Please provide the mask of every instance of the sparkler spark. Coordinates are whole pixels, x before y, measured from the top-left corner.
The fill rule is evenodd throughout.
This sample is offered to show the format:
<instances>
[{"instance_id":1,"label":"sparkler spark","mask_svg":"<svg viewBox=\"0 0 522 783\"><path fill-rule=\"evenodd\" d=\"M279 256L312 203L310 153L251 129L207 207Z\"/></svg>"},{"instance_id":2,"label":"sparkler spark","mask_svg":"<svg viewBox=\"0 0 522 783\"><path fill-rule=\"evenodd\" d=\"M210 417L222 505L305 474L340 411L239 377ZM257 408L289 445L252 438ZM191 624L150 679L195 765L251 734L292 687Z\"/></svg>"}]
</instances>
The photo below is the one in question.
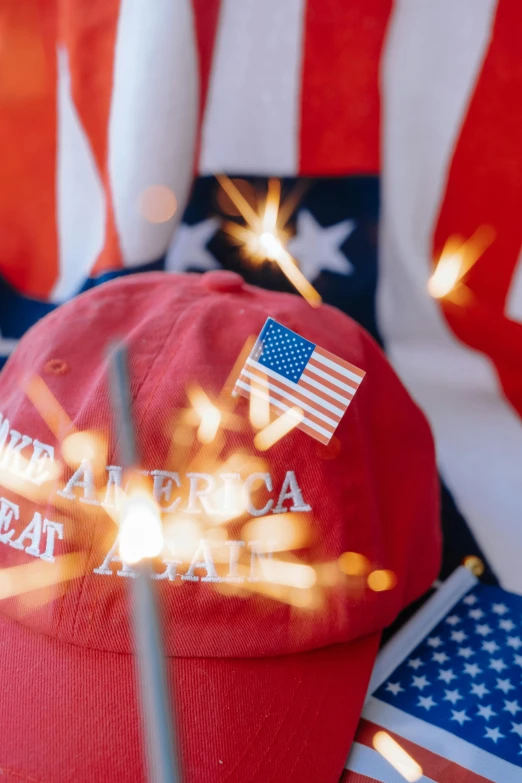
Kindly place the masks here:
<instances>
[{"instance_id":1,"label":"sparkler spark","mask_svg":"<svg viewBox=\"0 0 522 783\"><path fill-rule=\"evenodd\" d=\"M345 552L338 558L338 566L341 571L347 575L352 576L361 576L365 574L369 571L370 565L368 559L361 554L354 552Z\"/></svg>"},{"instance_id":2,"label":"sparkler spark","mask_svg":"<svg viewBox=\"0 0 522 783\"><path fill-rule=\"evenodd\" d=\"M197 436L200 442L205 444L209 444L213 442L217 434L222 418L221 413L218 407L214 405L206 394L201 388L194 387L188 389L187 393L190 400L201 421L198 431Z\"/></svg>"},{"instance_id":3,"label":"sparkler spark","mask_svg":"<svg viewBox=\"0 0 522 783\"><path fill-rule=\"evenodd\" d=\"M293 513L262 516L246 523L242 530L242 537L246 540L256 540L256 547L258 552L277 552L297 550L306 546L310 542L305 518Z\"/></svg>"},{"instance_id":4,"label":"sparkler spark","mask_svg":"<svg viewBox=\"0 0 522 783\"><path fill-rule=\"evenodd\" d=\"M280 210L280 181L269 179L267 196L262 213L257 213L230 179L224 175L216 175L217 180L241 214L248 226L241 226L233 222L226 223L224 228L235 243L241 246L241 255L245 258L259 263L265 260L276 262L298 292L314 307L318 307L322 300L319 294L303 275L295 261L285 248L290 235L284 226L289 214L288 206L282 204ZM292 198L292 208L296 204Z\"/></svg>"},{"instance_id":5,"label":"sparkler spark","mask_svg":"<svg viewBox=\"0 0 522 783\"><path fill-rule=\"evenodd\" d=\"M410 783L414 783L420 779L423 775L423 771L419 764L385 731L379 731L374 735L372 743L374 748L402 775L404 779Z\"/></svg>"},{"instance_id":6,"label":"sparkler spark","mask_svg":"<svg viewBox=\"0 0 522 783\"><path fill-rule=\"evenodd\" d=\"M64 555L57 556L52 568L49 564L38 561L22 565L3 568L0 572L0 600L47 588L62 582L74 579L80 576L84 573L86 558L79 553L72 553Z\"/></svg>"},{"instance_id":7,"label":"sparkler spark","mask_svg":"<svg viewBox=\"0 0 522 783\"><path fill-rule=\"evenodd\" d=\"M258 390L258 394L251 394L249 400L249 415L250 421L254 429L261 430L267 427L270 423L270 415L269 394L268 383L266 375L261 374L251 380L252 386Z\"/></svg>"},{"instance_id":8,"label":"sparkler spark","mask_svg":"<svg viewBox=\"0 0 522 783\"><path fill-rule=\"evenodd\" d=\"M428 291L432 297L440 299L445 298L454 298L457 291L463 284L463 279L472 267L493 241L495 237L495 231L490 226L481 226L466 242L459 237L451 237L447 240L435 269L428 282Z\"/></svg>"},{"instance_id":9,"label":"sparkler spark","mask_svg":"<svg viewBox=\"0 0 522 783\"><path fill-rule=\"evenodd\" d=\"M40 376L34 375L26 382L23 388L25 393L33 405L56 438L60 440L69 432L74 431L75 429L70 419L56 398Z\"/></svg>"},{"instance_id":10,"label":"sparkler spark","mask_svg":"<svg viewBox=\"0 0 522 783\"><path fill-rule=\"evenodd\" d=\"M299 425L303 418L303 411L297 407L292 407L283 413L264 429L257 433L254 439L254 444L258 450L264 451L270 448L292 430Z\"/></svg>"},{"instance_id":11,"label":"sparkler spark","mask_svg":"<svg viewBox=\"0 0 522 783\"><path fill-rule=\"evenodd\" d=\"M120 554L124 562L131 564L136 563L145 558L152 558L157 556L162 552L164 543L161 521L157 509L151 500L144 496L136 496L129 499L123 510L120 527L119 544Z\"/></svg>"},{"instance_id":12,"label":"sparkler spark","mask_svg":"<svg viewBox=\"0 0 522 783\"><path fill-rule=\"evenodd\" d=\"M372 591L379 592L389 590L394 588L397 581L396 576L392 571L386 570L375 570L368 575L368 585Z\"/></svg>"}]
</instances>

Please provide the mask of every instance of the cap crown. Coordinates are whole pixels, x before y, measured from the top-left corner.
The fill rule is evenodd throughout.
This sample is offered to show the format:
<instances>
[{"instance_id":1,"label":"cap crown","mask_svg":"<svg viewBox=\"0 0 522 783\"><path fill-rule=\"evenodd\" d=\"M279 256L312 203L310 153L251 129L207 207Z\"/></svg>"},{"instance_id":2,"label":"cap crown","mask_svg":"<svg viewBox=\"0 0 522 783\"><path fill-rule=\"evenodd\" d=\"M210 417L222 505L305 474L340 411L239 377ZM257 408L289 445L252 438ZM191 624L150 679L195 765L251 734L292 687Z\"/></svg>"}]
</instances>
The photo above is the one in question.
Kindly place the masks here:
<instances>
[{"instance_id":1,"label":"cap crown","mask_svg":"<svg viewBox=\"0 0 522 783\"><path fill-rule=\"evenodd\" d=\"M90 291L43 319L24 337L0 377L0 568L37 563L39 575L54 574L67 562L62 556L81 552L81 572L32 604L24 593L2 602L1 611L38 630L76 645L121 652L133 650L127 598L132 569L117 560L115 490L121 474L109 388L108 350L113 341L124 338L129 348L132 402L143 475L162 509L167 539L169 530L189 530L194 543L193 561L168 552L155 567L164 620L167 655L240 657L278 655L348 641L387 626L402 608L429 587L439 567L438 487L430 429L374 342L357 324L333 308L323 305L316 311L296 296L265 291L220 277L154 273L121 279ZM263 454L255 449L247 399L232 400L224 386L249 336L257 336L269 316L316 344L366 371L365 379L341 421L332 444L326 448L300 430L293 430ZM196 437L199 421L189 399L196 386L224 411L215 440L205 446ZM107 443L106 457L66 463L62 440L74 431L94 433ZM265 584L263 566L271 545L251 537L263 527L275 531L273 561L290 563L290 578L283 569L280 579L294 585ZM377 592L368 586L368 573L385 569L394 573L395 587ZM248 510L228 523L223 511L239 489L247 493ZM347 552L361 554L359 575L345 576L338 567L339 557ZM66 426L50 413L48 389L66 413ZM290 553L277 538L290 530Z\"/></svg>"}]
</instances>

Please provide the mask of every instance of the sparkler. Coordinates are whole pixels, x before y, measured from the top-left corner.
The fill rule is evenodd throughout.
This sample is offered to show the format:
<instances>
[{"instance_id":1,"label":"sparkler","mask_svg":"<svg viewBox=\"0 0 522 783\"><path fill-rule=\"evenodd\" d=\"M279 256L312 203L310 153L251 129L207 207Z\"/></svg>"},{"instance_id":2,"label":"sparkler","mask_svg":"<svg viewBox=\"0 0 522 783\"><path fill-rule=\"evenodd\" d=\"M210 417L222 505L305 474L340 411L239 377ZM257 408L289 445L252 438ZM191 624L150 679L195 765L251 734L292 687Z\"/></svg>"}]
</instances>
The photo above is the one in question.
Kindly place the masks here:
<instances>
[{"instance_id":1,"label":"sparkler","mask_svg":"<svg viewBox=\"0 0 522 783\"><path fill-rule=\"evenodd\" d=\"M457 303L470 292L463 284L463 279L472 267L493 241L495 236L494 230L488 226L481 226L466 242L458 237L450 237L444 247L436 267L428 282L428 291L432 297L440 299L446 298L455 300Z\"/></svg>"},{"instance_id":2,"label":"sparkler","mask_svg":"<svg viewBox=\"0 0 522 783\"><path fill-rule=\"evenodd\" d=\"M422 778L423 771L419 764L402 748L387 732L379 731L374 735L372 743L374 748L401 774L404 779L410 783L414 783Z\"/></svg>"},{"instance_id":3,"label":"sparkler","mask_svg":"<svg viewBox=\"0 0 522 783\"><path fill-rule=\"evenodd\" d=\"M228 222L224 228L237 244L241 246L242 257L258 262L269 260L277 263L282 271L299 293L315 308L321 304L322 299L300 270L295 261L285 248L290 233L285 229L285 224L291 211L295 206L295 199L289 199L280 207L280 184L278 180L269 180L267 196L263 211L258 214L230 179L224 175L216 175L217 180L243 217L247 225L241 226L234 222Z\"/></svg>"},{"instance_id":4,"label":"sparkler","mask_svg":"<svg viewBox=\"0 0 522 783\"><path fill-rule=\"evenodd\" d=\"M142 702L147 743L150 783L181 783L177 758L172 707L169 702L164 664L163 649L156 604L149 575L151 569L142 562L135 566L139 576L131 580L133 591L134 626L137 649ZM117 346L112 354L112 390L114 411L118 426L121 459L123 468L128 470L138 465L138 452L131 413L131 402L128 378L126 349L122 346ZM122 523L122 534L125 540L125 525L131 530L138 525L142 535L148 533L147 525L153 513L149 506L145 514L143 506L131 505L135 500L130 499ZM141 556L146 556L155 551L157 543L153 539L152 544ZM131 556L140 555L127 538L127 543Z\"/></svg>"}]
</instances>

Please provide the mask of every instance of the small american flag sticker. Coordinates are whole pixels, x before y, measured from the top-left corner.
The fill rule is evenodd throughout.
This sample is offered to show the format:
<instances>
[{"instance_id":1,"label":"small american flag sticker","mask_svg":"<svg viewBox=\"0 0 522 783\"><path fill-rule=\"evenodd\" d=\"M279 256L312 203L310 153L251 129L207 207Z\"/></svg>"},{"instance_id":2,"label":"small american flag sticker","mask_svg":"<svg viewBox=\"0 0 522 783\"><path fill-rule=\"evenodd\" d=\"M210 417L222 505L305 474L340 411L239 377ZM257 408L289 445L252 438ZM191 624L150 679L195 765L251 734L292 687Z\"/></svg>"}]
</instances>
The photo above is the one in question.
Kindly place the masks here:
<instances>
[{"instance_id":1,"label":"small american flag sticker","mask_svg":"<svg viewBox=\"0 0 522 783\"><path fill-rule=\"evenodd\" d=\"M297 427L324 444L328 444L366 373L362 370L309 341L272 319L268 318L236 382L234 393L248 398L252 395L268 399L270 405L282 412L298 406L304 415Z\"/></svg>"}]
</instances>

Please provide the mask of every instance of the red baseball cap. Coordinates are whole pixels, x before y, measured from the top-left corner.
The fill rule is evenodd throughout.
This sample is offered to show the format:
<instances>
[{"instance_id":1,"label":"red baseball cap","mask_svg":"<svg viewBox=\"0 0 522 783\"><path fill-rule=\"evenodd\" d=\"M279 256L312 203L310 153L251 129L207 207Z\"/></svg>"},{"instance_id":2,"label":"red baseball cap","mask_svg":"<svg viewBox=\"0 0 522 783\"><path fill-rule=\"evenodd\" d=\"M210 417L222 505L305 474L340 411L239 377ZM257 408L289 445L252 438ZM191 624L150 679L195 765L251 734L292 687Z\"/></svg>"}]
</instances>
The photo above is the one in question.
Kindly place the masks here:
<instances>
[{"instance_id":1,"label":"red baseball cap","mask_svg":"<svg viewBox=\"0 0 522 783\"><path fill-rule=\"evenodd\" d=\"M343 313L324 305L314 310L300 297L257 289L230 272L211 272L201 276L154 273L126 277L87 292L43 319L24 337L0 376L0 765L5 781L145 781L146 765L134 653L129 588L134 569L119 559L115 508L122 477L109 390L108 348L116 340L125 340L129 350L132 401L141 456L140 475L160 507L170 548L155 563L155 581L163 622L167 675L176 709L184 783L337 783L350 749L383 628L431 585L440 565L438 487L432 439L426 421L371 338ZM328 447L296 428L262 452L254 446L249 400L230 394L247 338L259 335L267 316L367 373ZM213 433L201 432L201 405L217 414ZM228 504L239 492L243 505L232 513ZM187 541L195 544L193 553L179 556Z\"/></svg>"}]
</instances>

